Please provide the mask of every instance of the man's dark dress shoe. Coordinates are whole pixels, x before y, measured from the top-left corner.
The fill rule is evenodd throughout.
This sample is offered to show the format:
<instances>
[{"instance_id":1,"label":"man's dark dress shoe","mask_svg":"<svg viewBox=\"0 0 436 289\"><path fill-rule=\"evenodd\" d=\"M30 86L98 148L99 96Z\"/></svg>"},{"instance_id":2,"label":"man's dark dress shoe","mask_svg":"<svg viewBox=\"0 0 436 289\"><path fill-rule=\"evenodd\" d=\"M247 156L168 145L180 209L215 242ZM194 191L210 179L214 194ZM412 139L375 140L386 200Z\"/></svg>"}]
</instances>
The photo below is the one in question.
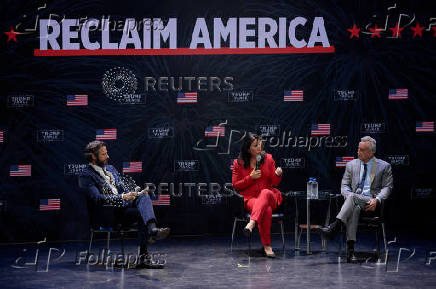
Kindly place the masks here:
<instances>
[{"instance_id":1,"label":"man's dark dress shoe","mask_svg":"<svg viewBox=\"0 0 436 289\"><path fill-rule=\"evenodd\" d=\"M154 228L149 231L149 235L148 242L150 243L154 243L155 241L164 239L168 236L170 232L170 228Z\"/></svg>"},{"instance_id":2,"label":"man's dark dress shoe","mask_svg":"<svg viewBox=\"0 0 436 289\"><path fill-rule=\"evenodd\" d=\"M354 251L354 241L347 241L347 263L356 263L360 260L355 256Z\"/></svg>"},{"instance_id":3,"label":"man's dark dress shoe","mask_svg":"<svg viewBox=\"0 0 436 289\"><path fill-rule=\"evenodd\" d=\"M322 233L326 236L327 239L332 240L341 229L342 225L342 221L341 221L337 219L337 220L330 224L329 226L321 228Z\"/></svg>"},{"instance_id":4,"label":"man's dark dress shoe","mask_svg":"<svg viewBox=\"0 0 436 289\"><path fill-rule=\"evenodd\" d=\"M144 259L142 258L141 257L139 262L135 267L135 269L162 269L164 268L164 264L155 262L152 262L151 259L147 258Z\"/></svg>"}]
</instances>

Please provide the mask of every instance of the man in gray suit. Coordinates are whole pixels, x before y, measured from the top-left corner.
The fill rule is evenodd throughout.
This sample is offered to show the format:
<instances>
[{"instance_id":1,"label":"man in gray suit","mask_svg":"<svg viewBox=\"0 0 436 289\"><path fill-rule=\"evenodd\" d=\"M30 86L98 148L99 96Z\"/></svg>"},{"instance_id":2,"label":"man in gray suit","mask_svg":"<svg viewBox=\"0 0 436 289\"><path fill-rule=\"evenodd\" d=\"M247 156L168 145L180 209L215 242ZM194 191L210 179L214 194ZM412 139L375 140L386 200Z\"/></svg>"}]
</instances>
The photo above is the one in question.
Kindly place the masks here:
<instances>
[{"instance_id":1,"label":"man in gray suit","mask_svg":"<svg viewBox=\"0 0 436 289\"><path fill-rule=\"evenodd\" d=\"M347 163L344 175L341 184L341 193L344 197L345 201L335 221L327 227L321 229L328 239L333 239L337 232L340 231L342 225L345 225L347 236L347 262L358 260L354 255L354 246L359 218L361 210L368 211L375 211L380 204L389 197L393 186L393 180L392 176L391 165L383 160L377 159L374 155L376 151L376 141L368 136L361 138L358 149L358 158Z\"/></svg>"}]
</instances>

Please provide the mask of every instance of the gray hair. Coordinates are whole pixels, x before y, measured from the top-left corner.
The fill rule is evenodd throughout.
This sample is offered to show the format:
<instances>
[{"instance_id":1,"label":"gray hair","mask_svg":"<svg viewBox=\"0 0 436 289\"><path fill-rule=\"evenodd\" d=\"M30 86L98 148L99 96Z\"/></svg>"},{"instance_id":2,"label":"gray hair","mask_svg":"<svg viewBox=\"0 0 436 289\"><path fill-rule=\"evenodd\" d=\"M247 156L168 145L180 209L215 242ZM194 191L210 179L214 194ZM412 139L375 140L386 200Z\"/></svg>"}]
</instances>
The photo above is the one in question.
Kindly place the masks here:
<instances>
[{"instance_id":1,"label":"gray hair","mask_svg":"<svg viewBox=\"0 0 436 289\"><path fill-rule=\"evenodd\" d=\"M376 140L369 136L365 136L361 138L361 142L369 142L370 144L370 148L373 153L377 152L376 151Z\"/></svg>"}]
</instances>

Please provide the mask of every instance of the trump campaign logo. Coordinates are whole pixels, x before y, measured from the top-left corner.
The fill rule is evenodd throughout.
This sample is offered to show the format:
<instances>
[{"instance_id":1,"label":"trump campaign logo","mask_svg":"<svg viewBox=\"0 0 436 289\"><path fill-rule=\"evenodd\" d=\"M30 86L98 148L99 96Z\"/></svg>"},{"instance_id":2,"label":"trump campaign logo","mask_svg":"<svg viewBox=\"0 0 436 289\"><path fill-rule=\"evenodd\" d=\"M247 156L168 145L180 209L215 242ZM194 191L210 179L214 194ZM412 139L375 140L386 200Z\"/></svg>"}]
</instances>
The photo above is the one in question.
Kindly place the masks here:
<instances>
[{"instance_id":1,"label":"trump campaign logo","mask_svg":"<svg viewBox=\"0 0 436 289\"><path fill-rule=\"evenodd\" d=\"M335 163L336 167L345 167L347 163L355 159L354 158L353 156L343 156L341 157L336 157L336 161Z\"/></svg>"},{"instance_id":2,"label":"trump campaign logo","mask_svg":"<svg viewBox=\"0 0 436 289\"><path fill-rule=\"evenodd\" d=\"M177 103L183 104L186 103L197 103L198 92L178 92L177 97Z\"/></svg>"},{"instance_id":3,"label":"trump campaign logo","mask_svg":"<svg viewBox=\"0 0 436 289\"><path fill-rule=\"evenodd\" d=\"M416 122L416 132L434 132L434 122Z\"/></svg>"},{"instance_id":4,"label":"trump campaign logo","mask_svg":"<svg viewBox=\"0 0 436 289\"><path fill-rule=\"evenodd\" d=\"M96 140L116 140L117 138L117 129L97 129L96 132Z\"/></svg>"},{"instance_id":5,"label":"trump campaign logo","mask_svg":"<svg viewBox=\"0 0 436 289\"><path fill-rule=\"evenodd\" d=\"M37 141L40 142L60 142L64 141L64 131L62 130L39 130L37 136Z\"/></svg>"},{"instance_id":6,"label":"trump campaign logo","mask_svg":"<svg viewBox=\"0 0 436 289\"><path fill-rule=\"evenodd\" d=\"M200 167L200 164L198 160L176 160L174 164L175 172L190 171L198 171Z\"/></svg>"},{"instance_id":7,"label":"trump campaign logo","mask_svg":"<svg viewBox=\"0 0 436 289\"><path fill-rule=\"evenodd\" d=\"M254 98L255 92L255 90L253 89L236 89L238 90L230 91L227 94L229 103L243 103L252 102Z\"/></svg>"},{"instance_id":8,"label":"trump campaign logo","mask_svg":"<svg viewBox=\"0 0 436 289\"><path fill-rule=\"evenodd\" d=\"M9 175L14 177L19 176L31 176L31 165L11 165L10 168L10 173Z\"/></svg>"},{"instance_id":9,"label":"trump campaign logo","mask_svg":"<svg viewBox=\"0 0 436 289\"><path fill-rule=\"evenodd\" d=\"M387 157L387 161L393 166L409 166L409 155L388 155Z\"/></svg>"},{"instance_id":10,"label":"trump campaign logo","mask_svg":"<svg viewBox=\"0 0 436 289\"><path fill-rule=\"evenodd\" d=\"M69 106L87 106L88 104L88 95L67 95L67 100L66 105Z\"/></svg>"},{"instance_id":11,"label":"trump campaign logo","mask_svg":"<svg viewBox=\"0 0 436 289\"><path fill-rule=\"evenodd\" d=\"M302 102L303 100L303 90L285 90L284 93L284 101L287 102Z\"/></svg>"},{"instance_id":12,"label":"trump campaign logo","mask_svg":"<svg viewBox=\"0 0 436 289\"><path fill-rule=\"evenodd\" d=\"M67 176L79 176L88 165L89 164L64 164L64 175Z\"/></svg>"},{"instance_id":13,"label":"trump campaign logo","mask_svg":"<svg viewBox=\"0 0 436 289\"><path fill-rule=\"evenodd\" d=\"M8 107L12 108L16 108L33 107L35 103L35 97L32 95L11 95L9 96L8 97Z\"/></svg>"},{"instance_id":14,"label":"trump campaign logo","mask_svg":"<svg viewBox=\"0 0 436 289\"><path fill-rule=\"evenodd\" d=\"M256 131L260 134L259 135L267 137L278 136L280 136L281 131L280 129L280 125L259 125L256 127Z\"/></svg>"},{"instance_id":15,"label":"trump campaign logo","mask_svg":"<svg viewBox=\"0 0 436 289\"><path fill-rule=\"evenodd\" d=\"M281 163L281 167L285 168L294 169L301 169L305 168L305 158L303 157L292 157L290 158L282 158L280 162Z\"/></svg>"},{"instance_id":16,"label":"trump campaign logo","mask_svg":"<svg viewBox=\"0 0 436 289\"><path fill-rule=\"evenodd\" d=\"M330 124L312 124L311 129L311 135L330 135Z\"/></svg>"},{"instance_id":17,"label":"trump campaign logo","mask_svg":"<svg viewBox=\"0 0 436 289\"><path fill-rule=\"evenodd\" d=\"M336 101L357 101L359 98L359 90L339 89L334 89L333 92L333 100Z\"/></svg>"},{"instance_id":18,"label":"trump campaign logo","mask_svg":"<svg viewBox=\"0 0 436 289\"><path fill-rule=\"evenodd\" d=\"M408 89L389 89L389 93L388 96L389 100L395 100L404 99L408 99Z\"/></svg>"},{"instance_id":19,"label":"trump campaign logo","mask_svg":"<svg viewBox=\"0 0 436 289\"><path fill-rule=\"evenodd\" d=\"M141 173L142 171L142 162L123 162L122 167L124 168L122 169L123 173Z\"/></svg>"},{"instance_id":20,"label":"trump campaign logo","mask_svg":"<svg viewBox=\"0 0 436 289\"><path fill-rule=\"evenodd\" d=\"M174 137L174 127L166 126L162 126L164 127L159 127L149 128L148 131L148 137L154 139L170 138Z\"/></svg>"},{"instance_id":21,"label":"trump campaign logo","mask_svg":"<svg viewBox=\"0 0 436 289\"><path fill-rule=\"evenodd\" d=\"M361 126L361 133L364 134L376 134L385 133L386 129L386 127L385 123L363 123Z\"/></svg>"},{"instance_id":22,"label":"trump campaign logo","mask_svg":"<svg viewBox=\"0 0 436 289\"><path fill-rule=\"evenodd\" d=\"M205 137L214 137L225 136L225 127L219 126L207 126L205 130Z\"/></svg>"}]
</instances>

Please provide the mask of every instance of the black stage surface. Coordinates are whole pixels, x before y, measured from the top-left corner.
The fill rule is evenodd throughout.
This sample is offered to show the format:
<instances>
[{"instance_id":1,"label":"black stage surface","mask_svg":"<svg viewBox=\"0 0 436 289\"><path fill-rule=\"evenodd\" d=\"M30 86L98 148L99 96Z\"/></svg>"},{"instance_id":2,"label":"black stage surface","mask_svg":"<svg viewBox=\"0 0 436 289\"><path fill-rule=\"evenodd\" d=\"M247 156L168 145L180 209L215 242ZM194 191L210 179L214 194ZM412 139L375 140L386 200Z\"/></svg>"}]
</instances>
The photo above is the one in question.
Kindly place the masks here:
<instances>
[{"instance_id":1,"label":"black stage surface","mask_svg":"<svg viewBox=\"0 0 436 289\"><path fill-rule=\"evenodd\" d=\"M0 246L1 261L0 282L2 288L131 288L135 287L148 288L436 288L436 245L433 238L420 234L406 232L388 235L389 247L389 257L386 264L378 264L371 258L375 245L374 234L361 232L356 248L363 262L355 264L346 264L344 258L338 262L338 241L330 241L327 245L328 253L320 253L320 239L316 234L312 234L314 254L308 255L303 252L294 251L293 234L287 234L285 252L281 250L280 235L273 235L273 246L277 255L277 259L268 259L259 254L260 243L257 236L254 237L251 258L248 254L247 239L241 235L237 236L237 244L230 253L230 237L186 237L174 237L149 246L149 253L154 253L154 259L167 262L164 269L139 269L107 268L103 265L75 264L77 252L87 249L88 242L47 242L40 245L38 260L38 266L28 264L35 260L36 244L10 244ZM130 239L125 242L126 253L135 253L135 239ZM92 251L97 252L105 246L105 240L97 240ZM114 238L110 246L114 253L120 250L120 242ZM51 248L56 248L51 250L50 263L47 271L47 259Z\"/></svg>"}]
</instances>

